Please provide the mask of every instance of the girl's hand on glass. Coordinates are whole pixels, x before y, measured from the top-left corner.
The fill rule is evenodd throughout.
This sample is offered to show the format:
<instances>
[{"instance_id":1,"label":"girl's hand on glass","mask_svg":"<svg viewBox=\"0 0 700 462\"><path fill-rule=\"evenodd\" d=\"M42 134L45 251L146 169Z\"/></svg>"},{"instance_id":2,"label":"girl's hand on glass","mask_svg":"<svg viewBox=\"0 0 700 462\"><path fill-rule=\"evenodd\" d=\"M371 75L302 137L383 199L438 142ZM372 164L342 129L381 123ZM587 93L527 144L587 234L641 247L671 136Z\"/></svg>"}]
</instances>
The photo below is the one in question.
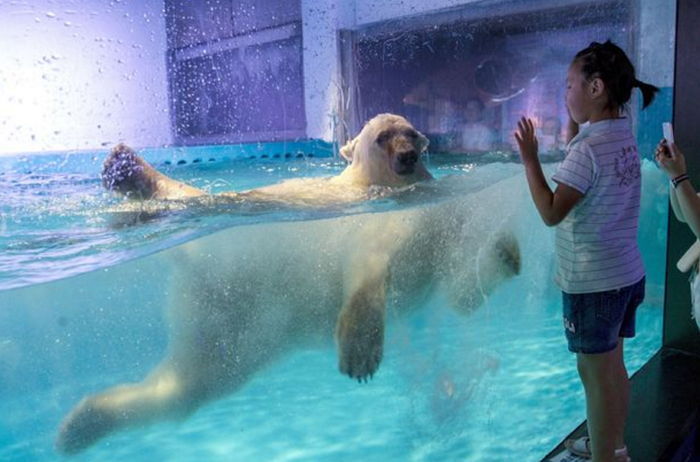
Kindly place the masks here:
<instances>
[{"instance_id":1,"label":"girl's hand on glass","mask_svg":"<svg viewBox=\"0 0 700 462\"><path fill-rule=\"evenodd\" d=\"M680 149L673 143L669 143L664 139L662 139L657 146L655 152L655 159L660 168L672 179L684 174L687 172L685 158Z\"/></svg>"},{"instance_id":2,"label":"girl's hand on glass","mask_svg":"<svg viewBox=\"0 0 700 462\"><path fill-rule=\"evenodd\" d=\"M538 156L538 141L535 132L534 122L528 118L522 117L518 123L518 127L515 133L515 137L519 147L522 162L526 165L539 161Z\"/></svg>"}]
</instances>

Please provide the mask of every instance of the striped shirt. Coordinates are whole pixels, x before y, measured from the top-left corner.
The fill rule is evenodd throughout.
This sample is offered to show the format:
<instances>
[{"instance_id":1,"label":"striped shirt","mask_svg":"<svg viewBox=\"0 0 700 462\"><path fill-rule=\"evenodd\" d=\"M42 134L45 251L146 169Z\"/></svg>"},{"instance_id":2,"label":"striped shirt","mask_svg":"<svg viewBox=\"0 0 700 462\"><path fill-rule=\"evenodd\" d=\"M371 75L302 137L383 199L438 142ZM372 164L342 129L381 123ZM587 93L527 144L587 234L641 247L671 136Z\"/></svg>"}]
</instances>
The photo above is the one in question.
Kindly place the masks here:
<instances>
[{"instance_id":1,"label":"striped shirt","mask_svg":"<svg viewBox=\"0 0 700 462\"><path fill-rule=\"evenodd\" d=\"M556 247L558 262L556 281L563 291L569 293L590 293L622 288L640 281L645 273L637 238L641 191L641 168L636 143L626 118L605 120L589 124L567 145L567 154L553 178L556 183L568 185L584 195L556 229Z\"/></svg>"}]
</instances>

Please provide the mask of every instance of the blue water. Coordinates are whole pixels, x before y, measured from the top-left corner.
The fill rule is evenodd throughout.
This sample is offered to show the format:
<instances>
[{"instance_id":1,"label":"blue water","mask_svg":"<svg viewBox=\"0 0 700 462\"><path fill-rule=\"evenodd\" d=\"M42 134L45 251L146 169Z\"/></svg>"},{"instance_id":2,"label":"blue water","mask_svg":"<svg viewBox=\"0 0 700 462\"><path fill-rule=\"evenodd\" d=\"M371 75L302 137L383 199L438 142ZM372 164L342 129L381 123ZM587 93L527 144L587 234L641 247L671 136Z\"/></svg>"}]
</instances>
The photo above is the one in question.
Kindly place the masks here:
<instances>
[{"instance_id":1,"label":"blue water","mask_svg":"<svg viewBox=\"0 0 700 462\"><path fill-rule=\"evenodd\" d=\"M521 165L510 163L477 164L443 158L427 161L437 179L436 183L366 204L305 214L280 209L234 216L215 209L200 214L178 213L137 224L115 227L111 210L120 201L101 191L96 173L4 172L0 184L13 192L3 203L0 272L0 376L0 461L61 460L52 447L59 421L85 395L116 384L140 380L163 356L167 342L164 294L168 293L168 268L160 250L221 229L257 223L274 228L281 221L311 220L358 213L377 213L401 207L423 207L446 198L455 199L491 184L503 185L496 198L482 207L497 207L504 199L518 203L517 231L523 260L522 274L501 285L477 311L467 317L453 313L439 295L409 318L389 319L384 358L379 371L368 384L358 384L338 373L332 338L320 349L294 350L255 375L242 389L219 401L211 402L182 422L163 422L108 437L73 459L80 461L128 460L137 461L309 461L505 461L538 461L584 418L584 403L573 356L567 352L561 324L559 293L553 283L553 231L542 226L527 192ZM629 371L637 370L660 346L665 254L666 182L653 164L645 161L640 241L648 273L647 299L638 312L638 336L625 346ZM168 167L167 173L215 192L273 183L287 177L333 175L342 169L342 164L332 159L291 159L265 162L236 161Z\"/></svg>"}]
</instances>

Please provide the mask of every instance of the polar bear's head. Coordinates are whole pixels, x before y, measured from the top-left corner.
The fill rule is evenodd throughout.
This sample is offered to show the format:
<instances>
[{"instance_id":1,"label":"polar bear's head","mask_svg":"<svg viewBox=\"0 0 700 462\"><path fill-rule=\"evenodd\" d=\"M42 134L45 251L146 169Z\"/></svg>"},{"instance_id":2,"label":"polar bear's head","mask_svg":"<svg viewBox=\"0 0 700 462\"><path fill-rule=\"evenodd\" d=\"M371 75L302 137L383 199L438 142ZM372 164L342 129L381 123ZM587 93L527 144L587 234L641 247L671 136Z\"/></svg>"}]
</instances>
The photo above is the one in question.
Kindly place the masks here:
<instances>
[{"instance_id":1,"label":"polar bear's head","mask_svg":"<svg viewBox=\"0 0 700 462\"><path fill-rule=\"evenodd\" d=\"M366 123L358 136L348 142L340 151L341 156L351 163L342 176L356 184L393 186L401 186L432 178L421 162L420 157L429 144L427 138L419 132L403 117L392 114L379 114Z\"/></svg>"}]
</instances>

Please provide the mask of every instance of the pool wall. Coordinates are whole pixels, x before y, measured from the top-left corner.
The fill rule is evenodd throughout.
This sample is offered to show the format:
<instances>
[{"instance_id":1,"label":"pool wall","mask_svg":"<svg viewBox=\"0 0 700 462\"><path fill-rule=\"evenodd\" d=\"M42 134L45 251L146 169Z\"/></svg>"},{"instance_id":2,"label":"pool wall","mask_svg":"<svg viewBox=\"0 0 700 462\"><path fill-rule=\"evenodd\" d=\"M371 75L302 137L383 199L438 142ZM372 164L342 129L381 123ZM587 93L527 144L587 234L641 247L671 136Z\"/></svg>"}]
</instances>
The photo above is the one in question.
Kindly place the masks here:
<instances>
[{"instance_id":1,"label":"pool wall","mask_svg":"<svg viewBox=\"0 0 700 462\"><path fill-rule=\"evenodd\" d=\"M231 144L227 145L151 148L137 149L140 155L157 168L165 166L185 166L191 164L204 164L226 162L238 160L255 160L266 161L293 160L316 157L320 158L337 156L337 145L321 140L297 140L266 143ZM56 173L61 172L82 173L98 177L108 150L78 151L44 152L39 155L15 155L0 157L0 172L33 173Z\"/></svg>"}]
</instances>

